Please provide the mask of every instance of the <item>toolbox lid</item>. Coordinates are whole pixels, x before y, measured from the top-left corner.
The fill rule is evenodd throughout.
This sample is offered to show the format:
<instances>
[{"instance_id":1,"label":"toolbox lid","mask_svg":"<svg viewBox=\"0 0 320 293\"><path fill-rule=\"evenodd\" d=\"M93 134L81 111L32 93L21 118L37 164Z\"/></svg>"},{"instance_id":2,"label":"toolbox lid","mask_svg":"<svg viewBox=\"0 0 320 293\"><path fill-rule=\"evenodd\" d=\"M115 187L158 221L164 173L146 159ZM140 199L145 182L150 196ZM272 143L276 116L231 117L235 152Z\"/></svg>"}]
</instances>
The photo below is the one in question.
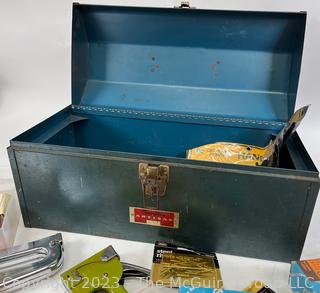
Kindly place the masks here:
<instances>
[{"instance_id":1,"label":"toolbox lid","mask_svg":"<svg viewBox=\"0 0 320 293\"><path fill-rule=\"evenodd\" d=\"M288 121L294 110L299 78L305 31L306 14L302 12L293 13L273 12L228 11L168 8L144 8L86 5L75 4L73 10L72 65L72 105L95 107L101 111L105 108L138 110L147 112L157 112L226 117L284 122Z\"/></svg>"}]
</instances>

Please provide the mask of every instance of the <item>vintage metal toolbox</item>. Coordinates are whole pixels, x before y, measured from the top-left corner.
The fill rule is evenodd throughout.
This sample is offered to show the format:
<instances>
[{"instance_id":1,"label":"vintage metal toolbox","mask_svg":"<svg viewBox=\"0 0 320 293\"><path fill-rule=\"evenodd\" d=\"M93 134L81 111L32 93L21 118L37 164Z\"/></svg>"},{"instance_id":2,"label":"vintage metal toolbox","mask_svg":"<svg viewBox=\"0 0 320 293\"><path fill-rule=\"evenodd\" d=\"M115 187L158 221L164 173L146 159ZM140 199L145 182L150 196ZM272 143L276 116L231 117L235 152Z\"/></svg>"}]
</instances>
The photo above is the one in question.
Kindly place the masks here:
<instances>
[{"instance_id":1,"label":"vintage metal toolbox","mask_svg":"<svg viewBox=\"0 0 320 293\"><path fill-rule=\"evenodd\" d=\"M25 226L68 231L150 242L161 240L217 252L284 261L299 259L302 249L319 188L318 172L296 133L282 150L279 168L245 166L185 160L186 150L203 144L225 141L264 145L282 128L294 111L303 47L306 18L306 13L285 13L200 10L191 8L142 8L84 5L74 4L73 9L72 44L72 105L12 140L8 150Z\"/></svg>"}]
</instances>

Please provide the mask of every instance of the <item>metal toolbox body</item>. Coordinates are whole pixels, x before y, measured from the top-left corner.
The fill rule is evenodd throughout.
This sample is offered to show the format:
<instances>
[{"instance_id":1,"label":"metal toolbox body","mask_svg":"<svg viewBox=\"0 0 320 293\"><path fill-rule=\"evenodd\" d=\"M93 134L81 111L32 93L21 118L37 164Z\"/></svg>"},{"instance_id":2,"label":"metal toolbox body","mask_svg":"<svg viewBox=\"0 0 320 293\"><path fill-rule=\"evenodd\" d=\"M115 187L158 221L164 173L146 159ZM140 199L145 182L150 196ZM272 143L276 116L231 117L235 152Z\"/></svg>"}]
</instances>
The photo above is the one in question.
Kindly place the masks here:
<instances>
[{"instance_id":1,"label":"metal toolbox body","mask_svg":"<svg viewBox=\"0 0 320 293\"><path fill-rule=\"evenodd\" d=\"M282 150L279 168L242 166L189 160L185 159L186 150L203 144L221 141L231 141L265 146L270 138L284 126L294 111L303 46L306 17L305 13L285 13L146 8L83 5L75 4L73 8L72 65L72 104L58 113L12 140L8 150L25 226L68 231L150 242L162 240L217 252L284 261L299 259L319 189L318 172L296 132Z\"/></svg>"}]
</instances>

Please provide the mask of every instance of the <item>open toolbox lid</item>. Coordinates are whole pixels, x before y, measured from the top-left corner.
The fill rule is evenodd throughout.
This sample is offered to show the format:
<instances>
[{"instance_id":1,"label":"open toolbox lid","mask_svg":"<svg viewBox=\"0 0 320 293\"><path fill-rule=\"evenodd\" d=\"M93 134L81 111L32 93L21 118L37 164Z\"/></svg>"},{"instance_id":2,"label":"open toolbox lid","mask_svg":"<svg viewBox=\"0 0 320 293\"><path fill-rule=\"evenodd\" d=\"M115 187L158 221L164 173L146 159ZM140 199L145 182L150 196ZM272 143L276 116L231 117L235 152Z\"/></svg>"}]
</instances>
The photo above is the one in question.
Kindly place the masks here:
<instances>
[{"instance_id":1,"label":"open toolbox lid","mask_svg":"<svg viewBox=\"0 0 320 293\"><path fill-rule=\"evenodd\" d=\"M169 8L147 8L104 6L74 4L73 11L72 64L72 104L78 107L88 107L96 109L127 109L151 113L176 113L192 115L198 115L282 122L288 121L294 111L300 71L306 20L306 14L302 12L293 13L271 12L228 11Z\"/></svg>"}]
</instances>

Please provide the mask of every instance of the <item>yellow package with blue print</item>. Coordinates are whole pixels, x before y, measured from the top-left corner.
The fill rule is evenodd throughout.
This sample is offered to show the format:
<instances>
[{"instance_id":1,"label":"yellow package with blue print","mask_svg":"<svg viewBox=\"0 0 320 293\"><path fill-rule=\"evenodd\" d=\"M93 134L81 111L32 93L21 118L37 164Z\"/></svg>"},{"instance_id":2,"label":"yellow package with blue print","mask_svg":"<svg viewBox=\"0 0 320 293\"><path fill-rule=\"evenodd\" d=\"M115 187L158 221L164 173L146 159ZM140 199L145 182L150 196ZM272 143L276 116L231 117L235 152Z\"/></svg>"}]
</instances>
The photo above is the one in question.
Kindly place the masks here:
<instances>
[{"instance_id":1,"label":"yellow package with blue print","mask_svg":"<svg viewBox=\"0 0 320 293\"><path fill-rule=\"evenodd\" d=\"M294 133L302 120L305 116L309 106L305 106L295 112L285 127L279 132L275 138L270 141L268 145L264 147L230 142L218 142L201 146L187 151L187 159L208 161L222 163L239 164L253 166L270 166L277 167L279 164L279 156L281 148L285 143L292 133Z\"/></svg>"}]
</instances>

